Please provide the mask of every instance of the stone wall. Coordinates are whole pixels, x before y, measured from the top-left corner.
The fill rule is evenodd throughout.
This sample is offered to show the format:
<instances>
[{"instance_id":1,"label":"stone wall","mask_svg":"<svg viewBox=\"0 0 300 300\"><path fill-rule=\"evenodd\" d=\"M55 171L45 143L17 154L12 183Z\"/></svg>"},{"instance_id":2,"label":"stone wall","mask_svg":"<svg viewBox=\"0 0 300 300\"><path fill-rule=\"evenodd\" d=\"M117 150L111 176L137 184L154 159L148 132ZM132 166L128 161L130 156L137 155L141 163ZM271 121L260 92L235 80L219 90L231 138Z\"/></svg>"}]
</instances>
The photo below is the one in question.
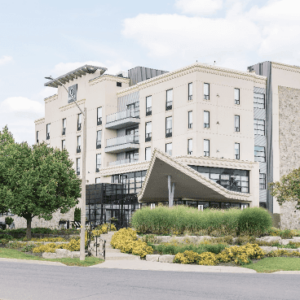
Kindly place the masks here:
<instances>
[{"instance_id":1,"label":"stone wall","mask_svg":"<svg viewBox=\"0 0 300 300\"><path fill-rule=\"evenodd\" d=\"M293 202L289 201L290 202L286 202L280 207L281 209L280 228L283 229L300 229L300 210L298 210L296 209L297 201Z\"/></svg>"}]
</instances>

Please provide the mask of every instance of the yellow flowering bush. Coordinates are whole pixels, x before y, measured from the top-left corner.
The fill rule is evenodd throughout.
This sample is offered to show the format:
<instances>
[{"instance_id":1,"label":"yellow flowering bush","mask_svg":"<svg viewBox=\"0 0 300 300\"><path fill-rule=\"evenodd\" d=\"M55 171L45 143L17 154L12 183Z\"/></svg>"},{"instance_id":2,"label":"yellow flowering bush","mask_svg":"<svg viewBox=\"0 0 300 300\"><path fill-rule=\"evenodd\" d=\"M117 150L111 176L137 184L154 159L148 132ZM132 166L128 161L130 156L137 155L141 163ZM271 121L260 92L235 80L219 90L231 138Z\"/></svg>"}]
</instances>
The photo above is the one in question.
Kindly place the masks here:
<instances>
[{"instance_id":1,"label":"yellow flowering bush","mask_svg":"<svg viewBox=\"0 0 300 300\"><path fill-rule=\"evenodd\" d=\"M54 243L50 243L50 244L38 246L38 247L33 248L33 253L37 253L48 252L55 253L55 250L58 249L56 244Z\"/></svg>"},{"instance_id":2,"label":"yellow flowering bush","mask_svg":"<svg viewBox=\"0 0 300 300\"><path fill-rule=\"evenodd\" d=\"M66 242L67 240L63 238L59 237L55 238L42 238L40 239L36 238L32 238L31 241L42 242Z\"/></svg>"},{"instance_id":3,"label":"yellow flowering bush","mask_svg":"<svg viewBox=\"0 0 300 300\"><path fill-rule=\"evenodd\" d=\"M296 256L300 257L300 253L296 251L290 252L289 252L286 250L277 250L273 251L267 254L268 257L277 257L288 256L286 257Z\"/></svg>"},{"instance_id":4,"label":"yellow flowering bush","mask_svg":"<svg viewBox=\"0 0 300 300\"><path fill-rule=\"evenodd\" d=\"M109 230L110 231L115 231L117 230L114 224L110 224L106 223L96 227L96 229L92 231L93 236L100 236L102 234L107 234Z\"/></svg>"},{"instance_id":5,"label":"yellow flowering bush","mask_svg":"<svg viewBox=\"0 0 300 300\"><path fill-rule=\"evenodd\" d=\"M119 249L124 253L131 253L135 255L138 255L143 258L144 257L148 254L152 254L153 252L153 248L147 245L148 244L142 241L143 240L138 240L137 237L136 231L130 228L123 228L114 234L111 240L111 244L113 248Z\"/></svg>"},{"instance_id":6,"label":"yellow flowering bush","mask_svg":"<svg viewBox=\"0 0 300 300\"><path fill-rule=\"evenodd\" d=\"M56 249L64 249L72 251L79 251L80 249L80 239L71 239L69 243L65 244L58 244L52 243L44 245L41 245L37 247L33 248L33 253L51 252L54 253ZM85 240L85 245L87 248L87 237Z\"/></svg>"}]
</instances>

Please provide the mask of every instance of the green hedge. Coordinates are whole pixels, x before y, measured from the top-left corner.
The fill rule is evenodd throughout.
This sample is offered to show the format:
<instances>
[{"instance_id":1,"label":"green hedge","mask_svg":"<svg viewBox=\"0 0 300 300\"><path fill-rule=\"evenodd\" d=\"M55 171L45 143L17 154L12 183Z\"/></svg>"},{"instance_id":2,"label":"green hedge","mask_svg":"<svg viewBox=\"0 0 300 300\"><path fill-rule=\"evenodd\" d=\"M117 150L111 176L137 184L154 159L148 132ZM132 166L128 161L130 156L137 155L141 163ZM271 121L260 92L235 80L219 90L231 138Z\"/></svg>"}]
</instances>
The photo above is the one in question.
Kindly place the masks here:
<instances>
[{"instance_id":1,"label":"green hedge","mask_svg":"<svg viewBox=\"0 0 300 300\"><path fill-rule=\"evenodd\" d=\"M190 208L185 206L175 206L171 208L165 207L159 207L151 210L149 207L140 209L134 213L131 221L134 228L140 233L167 234L182 234L186 232L203 235L207 234L218 235L237 235L241 234L254 235L260 235L268 231L272 225L272 218L267 210L260 208L250 208L242 210L236 209L223 210L207 209L202 212L194 208Z\"/></svg>"}]
</instances>

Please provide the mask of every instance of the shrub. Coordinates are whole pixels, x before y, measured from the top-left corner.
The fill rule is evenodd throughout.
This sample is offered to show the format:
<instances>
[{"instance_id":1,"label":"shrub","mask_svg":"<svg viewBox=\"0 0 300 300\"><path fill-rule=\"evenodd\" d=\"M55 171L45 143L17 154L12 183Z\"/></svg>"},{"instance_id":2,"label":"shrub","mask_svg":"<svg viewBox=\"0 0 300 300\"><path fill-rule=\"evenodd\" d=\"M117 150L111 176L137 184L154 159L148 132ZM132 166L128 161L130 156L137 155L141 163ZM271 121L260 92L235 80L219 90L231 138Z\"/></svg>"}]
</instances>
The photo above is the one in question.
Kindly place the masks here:
<instances>
[{"instance_id":1,"label":"shrub","mask_svg":"<svg viewBox=\"0 0 300 300\"><path fill-rule=\"evenodd\" d=\"M242 210L239 217L238 226L238 230L240 234L256 235L258 236L268 232L270 229L272 225L272 218L269 212L266 210L262 208L248 208L243 210Z\"/></svg>"},{"instance_id":2,"label":"shrub","mask_svg":"<svg viewBox=\"0 0 300 300\"><path fill-rule=\"evenodd\" d=\"M280 232L280 237L283 239L289 239L293 238L293 236L292 231L287 229L288 230L284 230Z\"/></svg>"},{"instance_id":3,"label":"shrub","mask_svg":"<svg viewBox=\"0 0 300 300\"><path fill-rule=\"evenodd\" d=\"M297 251L289 252L286 250L276 250L274 251L273 251L267 254L268 257L280 257L284 256L289 257L293 256L300 257L300 253Z\"/></svg>"},{"instance_id":4,"label":"shrub","mask_svg":"<svg viewBox=\"0 0 300 300\"><path fill-rule=\"evenodd\" d=\"M111 240L111 244L113 248L119 249L124 253L131 253L135 255L138 255L143 258L144 257L148 254L152 254L153 252L153 248L149 246L144 242L140 240L137 240L137 236L136 231L130 228L123 228L114 234Z\"/></svg>"},{"instance_id":5,"label":"shrub","mask_svg":"<svg viewBox=\"0 0 300 300\"><path fill-rule=\"evenodd\" d=\"M74 211L74 221L76 222L80 222L81 220L81 208L76 207Z\"/></svg>"},{"instance_id":6,"label":"shrub","mask_svg":"<svg viewBox=\"0 0 300 300\"><path fill-rule=\"evenodd\" d=\"M246 236L239 236L236 241L236 244L239 245L244 245L250 243L257 244L256 238L254 236L250 236L244 235Z\"/></svg>"},{"instance_id":7,"label":"shrub","mask_svg":"<svg viewBox=\"0 0 300 300\"><path fill-rule=\"evenodd\" d=\"M5 223L9 226L14 222L14 219L10 217L6 217L5 219Z\"/></svg>"}]
</instances>

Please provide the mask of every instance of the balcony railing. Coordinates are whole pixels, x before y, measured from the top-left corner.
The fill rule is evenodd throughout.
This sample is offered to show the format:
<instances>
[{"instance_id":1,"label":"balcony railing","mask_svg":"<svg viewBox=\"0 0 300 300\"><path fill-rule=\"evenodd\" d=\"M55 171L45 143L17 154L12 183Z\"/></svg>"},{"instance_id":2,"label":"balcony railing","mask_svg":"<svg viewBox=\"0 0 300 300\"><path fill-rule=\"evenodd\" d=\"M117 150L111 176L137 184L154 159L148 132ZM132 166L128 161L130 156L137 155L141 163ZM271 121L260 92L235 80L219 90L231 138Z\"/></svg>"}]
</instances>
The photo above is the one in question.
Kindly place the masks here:
<instances>
[{"instance_id":1,"label":"balcony railing","mask_svg":"<svg viewBox=\"0 0 300 300\"><path fill-rule=\"evenodd\" d=\"M81 153L81 146L77 146L76 152L79 153Z\"/></svg>"},{"instance_id":2,"label":"balcony railing","mask_svg":"<svg viewBox=\"0 0 300 300\"><path fill-rule=\"evenodd\" d=\"M50 138L50 133L47 133L46 136L46 140L49 140Z\"/></svg>"},{"instance_id":3,"label":"balcony railing","mask_svg":"<svg viewBox=\"0 0 300 300\"><path fill-rule=\"evenodd\" d=\"M99 142L97 139L96 144L96 149L100 149L101 147L101 139Z\"/></svg>"},{"instance_id":4,"label":"balcony railing","mask_svg":"<svg viewBox=\"0 0 300 300\"><path fill-rule=\"evenodd\" d=\"M97 125L102 125L102 117L98 117L100 118L97 118Z\"/></svg>"},{"instance_id":5,"label":"balcony railing","mask_svg":"<svg viewBox=\"0 0 300 300\"><path fill-rule=\"evenodd\" d=\"M204 151L204 156L209 157L210 156L210 152L208 151Z\"/></svg>"},{"instance_id":6,"label":"balcony railing","mask_svg":"<svg viewBox=\"0 0 300 300\"><path fill-rule=\"evenodd\" d=\"M172 110L172 101L167 101L166 104L166 110Z\"/></svg>"},{"instance_id":7,"label":"balcony railing","mask_svg":"<svg viewBox=\"0 0 300 300\"><path fill-rule=\"evenodd\" d=\"M210 124L208 123L204 123L204 128L209 128L210 126Z\"/></svg>"},{"instance_id":8,"label":"balcony railing","mask_svg":"<svg viewBox=\"0 0 300 300\"><path fill-rule=\"evenodd\" d=\"M81 129L81 123L78 123L77 126L77 131L80 131Z\"/></svg>"},{"instance_id":9,"label":"balcony railing","mask_svg":"<svg viewBox=\"0 0 300 300\"><path fill-rule=\"evenodd\" d=\"M240 100L235 99L235 104L239 105L240 104Z\"/></svg>"},{"instance_id":10,"label":"balcony railing","mask_svg":"<svg viewBox=\"0 0 300 300\"><path fill-rule=\"evenodd\" d=\"M110 139L107 140L107 147L110 147L125 144L130 143L134 143L138 144L139 142L139 136L137 135L126 135L124 136L118 137Z\"/></svg>"},{"instance_id":11,"label":"balcony railing","mask_svg":"<svg viewBox=\"0 0 300 300\"><path fill-rule=\"evenodd\" d=\"M204 95L204 99L206 100L209 100L210 96L209 98L209 95Z\"/></svg>"},{"instance_id":12,"label":"balcony railing","mask_svg":"<svg viewBox=\"0 0 300 300\"><path fill-rule=\"evenodd\" d=\"M188 149L188 155L192 155L193 151L189 151Z\"/></svg>"},{"instance_id":13,"label":"balcony railing","mask_svg":"<svg viewBox=\"0 0 300 300\"><path fill-rule=\"evenodd\" d=\"M66 133L66 128L63 128L62 131L62 135L65 135Z\"/></svg>"},{"instance_id":14,"label":"balcony railing","mask_svg":"<svg viewBox=\"0 0 300 300\"><path fill-rule=\"evenodd\" d=\"M235 127L235 132L240 132L240 127Z\"/></svg>"},{"instance_id":15,"label":"balcony railing","mask_svg":"<svg viewBox=\"0 0 300 300\"><path fill-rule=\"evenodd\" d=\"M166 138L172 137L172 128L168 129L166 129Z\"/></svg>"},{"instance_id":16,"label":"balcony railing","mask_svg":"<svg viewBox=\"0 0 300 300\"><path fill-rule=\"evenodd\" d=\"M139 160L138 156L136 159L136 157L134 158L129 158L121 160L119 160L112 162L109 163L109 166L113 166L125 164L137 162L139 161Z\"/></svg>"},{"instance_id":17,"label":"balcony railing","mask_svg":"<svg viewBox=\"0 0 300 300\"><path fill-rule=\"evenodd\" d=\"M112 122L128 118L138 118L139 116L139 110L135 109L136 110L129 109L127 110L116 113L107 116L107 120L106 122L107 124Z\"/></svg>"},{"instance_id":18,"label":"balcony railing","mask_svg":"<svg viewBox=\"0 0 300 300\"><path fill-rule=\"evenodd\" d=\"M172 150L168 150L168 151L165 152L170 156L172 156Z\"/></svg>"},{"instance_id":19,"label":"balcony railing","mask_svg":"<svg viewBox=\"0 0 300 300\"><path fill-rule=\"evenodd\" d=\"M240 155L239 154L235 154L235 159L238 160L240 159Z\"/></svg>"},{"instance_id":20,"label":"balcony railing","mask_svg":"<svg viewBox=\"0 0 300 300\"><path fill-rule=\"evenodd\" d=\"M192 129L193 123L189 123L188 126L189 129Z\"/></svg>"},{"instance_id":21,"label":"balcony railing","mask_svg":"<svg viewBox=\"0 0 300 300\"><path fill-rule=\"evenodd\" d=\"M193 95L188 95L188 99L189 101L193 99Z\"/></svg>"},{"instance_id":22,"label":"balcony railing","mask_svg":"<svg viewBox=\"0 0 300 300\"><path fill-rule=\"evenodd\" d=\"M148 116L152 115L152 107L147 107L146 110L146 116Z\"/></svg>"},{"instance_id":23,"label":"balcony railing","mask_svg":"<svg viewBox=\"0 0 300 300\"><path fill-rule=\"evenodd\" d=\"M101 165L97 165L96 168L96 172L100 172Z\"/></svg>"},{"instance_id":24,"label":"balcony railing","mask_svg":"<svg viewBox=\"0 0 300 300\"><path fill-rule=\"evenodd\" d=\"M152 141L151 140L152 133L146 133L145 139L145 143L146 142Z\"/></svg>"}]
</instances>

